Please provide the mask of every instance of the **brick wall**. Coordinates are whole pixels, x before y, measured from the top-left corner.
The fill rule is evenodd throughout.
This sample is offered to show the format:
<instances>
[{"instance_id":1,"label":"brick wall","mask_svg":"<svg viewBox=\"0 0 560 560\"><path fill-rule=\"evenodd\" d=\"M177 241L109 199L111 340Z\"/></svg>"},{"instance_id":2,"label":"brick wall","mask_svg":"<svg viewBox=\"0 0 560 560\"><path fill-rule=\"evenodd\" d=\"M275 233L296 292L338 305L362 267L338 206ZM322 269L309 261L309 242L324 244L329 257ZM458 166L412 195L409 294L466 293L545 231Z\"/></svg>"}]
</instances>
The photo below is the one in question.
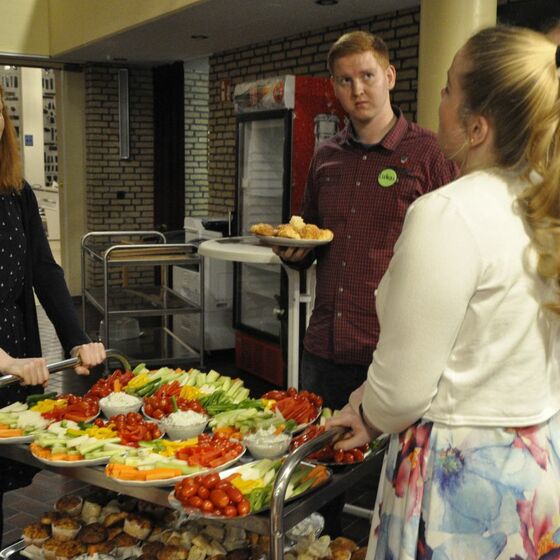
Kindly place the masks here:
<instances>
[{"instance_id":1,"label":"brick wall","mask_svg":"<svg viewBox=\"0 0 560 560\"><path fill-rule=\"evenodd\" d=\"M397 70L397 81L392 98L401 108L408 119L416 120L416 101L420 8L415 8L382 14L366 20L353 21L337 26L262 43L217 54L210 58L209 160L208 165L209 200L209 213L221 215L234 208L235 190L235 119L231 101L220 102L220 80L230 80L231 88L238 83L285 74L327 76L326 57L331 44L343 33L351 30L362 29L378 34L385 40L390 50L391 60Z\"/></svg>"},{"instance_id":2,"label":"brick wall","mask_svg":"<svg viewBox=\"0 0 560 560\"><path fill-rule=\"evenodd\" d=\"M185 213L189 216L204 216L208 214L208 121L209 81L208 71L185 68L184 85L185 99Z\"/></svg>"},{"instance_id":3,"label":"brick wall","mask_svg":"<svg viewBox=\"0 0 560 560\"><path fill-rule=\"evenodd\" d=\"M129 72L130 159L121 161L119 148L118 84L116 68L94 66L85 69L86 94L86 116L85 123L86 143L87 231L114 230L144 230L153 228L153 93L151 69L132 68ZM89 277L94 285L100 286L102 270L97 265L90 273ZM120 282L120 272L112 275L113 280ZM142 277L132 271L128 278Z\"/></svg>"}]
</instances>

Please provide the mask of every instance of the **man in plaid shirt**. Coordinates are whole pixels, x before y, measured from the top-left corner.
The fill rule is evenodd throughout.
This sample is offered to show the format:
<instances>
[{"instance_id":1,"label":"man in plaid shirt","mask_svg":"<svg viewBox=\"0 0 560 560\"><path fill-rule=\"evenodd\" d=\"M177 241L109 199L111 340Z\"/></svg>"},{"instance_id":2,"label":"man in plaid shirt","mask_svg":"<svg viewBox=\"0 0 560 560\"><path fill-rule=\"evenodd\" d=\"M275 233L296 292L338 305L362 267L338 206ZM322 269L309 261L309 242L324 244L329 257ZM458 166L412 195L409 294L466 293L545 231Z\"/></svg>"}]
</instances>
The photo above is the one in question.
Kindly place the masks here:
<instances>
[{"instance_id":1,"label":"man in plaid shirt","mask_svg":"<svg viewBox=\"0 0 560 560\"><path fill-rule=\"evenodd\" d=\"M389 263L409 205L418 197L453 180L457 175L456 166L445 159L437 144L435 134L407 121L397 107L391 105L389 93L395 85L396 70L389 62L387 47L381 39L363 31L356 31L344 35L335 42L328 55L328 64L335 94L351 120L343 130L320 146L311 163L302 210L304 221L333 230L334 238L332 242L313 251L289 248L275 249L281 258L298 268L304 268L317 259L317 281L315 306L304 340L300 385L323 396L327 406L339 409L345 405L351 392L364 382L379 335L379 327L375 307L375 290Z\"/></svg>"},{"instance_id":2,"label":"man in plaid shirt","mask_svg":"<svg viewBox=\"0 0 560 560\"><path fill-rule=\"evenodd\" d=\"M331 243L313 250L275 247L275 252L293 267L303 269L317 259L316 302L305 337L300 376L300 387L320 394L329 408L340 409L347 403L350 393L364 382L380 334L375 305L375 292L393 254L393 247L400 233L408 206L418 197L455 179L459 173L456 166L445 159L437 144L435 134L407 121L397 107L391 105L390 93L396 82L396 69L390 64L388 48L380 38L363 31L346 33L334 43L329 52L328 65L335 94L350 120L343 130L320 146L311 162L302 211L304 221L333 230L334 238Z\"/></svg>"}]
</instances>

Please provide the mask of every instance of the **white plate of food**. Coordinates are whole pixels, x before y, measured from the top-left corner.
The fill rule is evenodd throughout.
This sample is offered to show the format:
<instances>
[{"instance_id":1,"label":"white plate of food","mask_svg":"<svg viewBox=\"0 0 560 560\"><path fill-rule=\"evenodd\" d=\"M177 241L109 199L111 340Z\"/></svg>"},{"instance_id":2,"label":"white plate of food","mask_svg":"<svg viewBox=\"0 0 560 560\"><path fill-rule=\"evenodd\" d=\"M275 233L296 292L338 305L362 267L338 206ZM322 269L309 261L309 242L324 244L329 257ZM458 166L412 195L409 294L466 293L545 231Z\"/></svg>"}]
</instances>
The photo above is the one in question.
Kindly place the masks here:
<instances>
[{"instance_id":1,"label":"white plate of food","mask_svg":"<svg viewBox=\"0 0 560 560\"><path fill-rule=\"evenodd\" d=\"M223 520L228 518L221 515L214 515L201 510L201 509L185 505L175 496L175 489L168 495L168 501L171 507L180 511L184 511L189 515L202 518ZM308 487L302 491L285 499L286 502L290 502L315 491L326 483L332 478L333 472L328 467L324 467L323 471L326 477L316 485ZM224 480L236 473L241 474L241 471L254 463L247 463L245 465L234 467L220 474L220 478ZM239 514L233 517L234 519L246 517L271 509L269 501L254 511L250 511L246 514ZM312 471L316 465L303 461L298 465L297 469L302 469L307 473ZM247 495L242 496L247 500Z\"/></svg>"},{"instance_id":2,"label":"white plate of food","mask_svg":"<svg viewBox=\"0 0 560 560\"><path fill-rule=\"evenodd\" d=\"M105 475L109 478L125 486L140 487L162 487L174 485L185 478L195 476L203 476L208 474L225 470L237 463L246 452L246 446L242 444L243 448L242 452L238 456L215 468L210 468L200 467L200 470L189 474L185 474L170 478L162 479L156 479L147 481L137 480L127 480L108 475L105 470Z\"/></svg>"},{"instance_id":3,"label":"white plate of food","mask_svg":"<svg viewBox=\"0 0 560 560\"><path fill-rule=\"evenodd\" d=\"M332 239L319 240L315 239L296 239L283 237L255 235L263 245L272 246L290 247L299 248L305 248L309 249L330 243Z\"/></svg>"},{"instance_id":4,"label":"white plate of food","mask_svg":"<svg viewBox=\"0 0 560 560\"><path fill-rule=\"evenodd\" d=\"M0 445L3 444L11 444L28 443L32 442L35 436L35 434L31 434L29 435L16 436L12 437L0 438Z\"/></svg>"},{"instance_id":5,"label":"white plate of food","mask_svg":"<svg viewBox=\"0 0 560 560\"><path fill-rule=\"evenodd\" d=\"M33 453L32 452L33 457L46 465L56 467L62 467L71 468L93 466L97 466L105 464L109 461L110 457L111 456L107 456L93 459L71 460L52 460L45 458L40 457Z\"/></svg>"}]
</instances>

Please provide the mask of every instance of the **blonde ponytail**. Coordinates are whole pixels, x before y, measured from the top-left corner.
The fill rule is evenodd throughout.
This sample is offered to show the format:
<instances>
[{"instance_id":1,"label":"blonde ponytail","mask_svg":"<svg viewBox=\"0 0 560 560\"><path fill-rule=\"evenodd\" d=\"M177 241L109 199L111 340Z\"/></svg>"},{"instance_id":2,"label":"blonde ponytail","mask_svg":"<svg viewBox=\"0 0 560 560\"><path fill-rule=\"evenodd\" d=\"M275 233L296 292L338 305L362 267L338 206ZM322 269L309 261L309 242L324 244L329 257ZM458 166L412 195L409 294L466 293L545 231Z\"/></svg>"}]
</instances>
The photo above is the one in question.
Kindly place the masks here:
<instances>
[{"instance_id":1,"label":"blonde ponytail","mask_svg":"<svg viewBox=\"0 0 560 560\"><path fill-rule=\"evenodd\" d=\"M498 26L481 31L469 39L465 47L469 68L460 78L464 94L465 113L485 115L493 124L495 133L495 151L501 168L518 168L523 165L530 186L518 198L531 232L532 241L538 254L538 273L545 280L553 283L557 296L555 302L543 302L546 307L560 315L560 87L556 62L556 46L543 35L527 29ZM531 182L535 171L540 177L539 181Z\"/></svg>"}]
</instances>

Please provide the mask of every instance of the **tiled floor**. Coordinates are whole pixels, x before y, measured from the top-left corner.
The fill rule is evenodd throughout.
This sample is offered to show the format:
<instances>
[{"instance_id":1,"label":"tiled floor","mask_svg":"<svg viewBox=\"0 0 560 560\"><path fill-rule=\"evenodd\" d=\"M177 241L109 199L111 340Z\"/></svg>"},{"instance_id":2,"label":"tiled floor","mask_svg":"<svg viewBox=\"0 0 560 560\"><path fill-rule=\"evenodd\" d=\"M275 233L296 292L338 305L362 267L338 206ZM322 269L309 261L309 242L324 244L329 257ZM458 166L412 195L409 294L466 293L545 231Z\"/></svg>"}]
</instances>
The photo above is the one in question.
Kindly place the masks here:
<instances>
[{"instance_id":1,"label":"tiled floor","mask_svg":"<svg viewBox=\"0 0 560 560\"><path fill-rule=\"evenodd\" d=\"M88 487L82 483L55 474L48 471L43 471L35 476L33 484L25 488L6 493L4 497L4 532L2 542L5 546L20 538L22 527L34 521L44 512L49 510L57 499L66 494L76 492L81 493L87 491ZM38 311L43 352L49 363L57 362L64 357L54 330L42 308L38 307ZM92 378L84 378L67 373L53 375L48 389L63 392L84 392L92 382ZM347 502L372 510L375 499L376 485L373 474L371 480L365 480L354 488L347 494ZM342 517L343 534L362 545L366 545L369 529L369 520L357 517L345 513ZM229 352L215 352L208 358L206 366L228 375L240 375L233 364L233 355ZM254 394L261 394L270 388L261 380L242 373L246 384Z\"/></svg>"}]
</instances>

